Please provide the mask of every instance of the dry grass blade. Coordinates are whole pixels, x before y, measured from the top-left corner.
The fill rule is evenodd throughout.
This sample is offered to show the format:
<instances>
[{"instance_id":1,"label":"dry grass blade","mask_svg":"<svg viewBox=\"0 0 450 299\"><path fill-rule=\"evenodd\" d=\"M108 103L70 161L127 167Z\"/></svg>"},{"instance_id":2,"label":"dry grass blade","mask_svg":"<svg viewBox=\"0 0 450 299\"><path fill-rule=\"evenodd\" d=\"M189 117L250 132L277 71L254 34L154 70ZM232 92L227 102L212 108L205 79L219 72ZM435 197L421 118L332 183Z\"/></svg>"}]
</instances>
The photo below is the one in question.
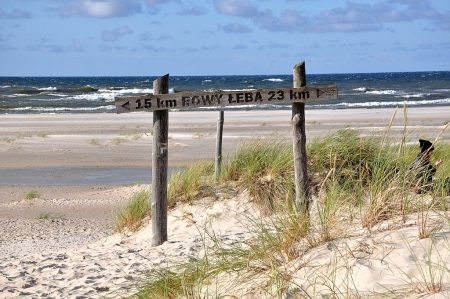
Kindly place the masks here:
<instances>
[{"instance_id":1,"label":"dry grass blade","mask_svg":"<svg viewBox=\"0 0 450 299\"><path fill-rule=\"evenodd\" d=\"M116 219L116 231L121 232L125 230L134 231L140 228L142 224L142 220L146 217L150 215L150 192L146 190L141 190L133 195L129 202L120 210L117 212Z\"/></svg>"}]
</instances>

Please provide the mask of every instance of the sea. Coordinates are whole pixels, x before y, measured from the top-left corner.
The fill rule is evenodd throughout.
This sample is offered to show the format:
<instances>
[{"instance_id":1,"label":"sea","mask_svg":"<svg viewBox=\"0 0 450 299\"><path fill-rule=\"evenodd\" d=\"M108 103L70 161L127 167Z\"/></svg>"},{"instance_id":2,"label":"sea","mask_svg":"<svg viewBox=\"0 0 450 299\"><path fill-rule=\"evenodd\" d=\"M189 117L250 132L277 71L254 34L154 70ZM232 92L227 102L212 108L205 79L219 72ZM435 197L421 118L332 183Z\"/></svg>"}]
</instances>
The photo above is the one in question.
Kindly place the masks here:
<instances>
[{"instance_id":1,"label":"sea","mask_svg":"<svg viewBox=\"0 0 450 299\"><path fill-rule=\"evenodd\" d=\"M133 77L0 77L0 114L79 113L115 113L114 98L120 96L151 94L154 76ZM430 72L357 73L341 74L313 74L307 75L307 85L316 85L337 83L339 91L339 99L308 103L307 109L331 109L393 107L402 106L406 103L409 107L422 106L450 106L450 71L445 71ZM292 75L241 75L237 76L170 76L170 92L230 90L248 90L264 88L287 88L292 87ZM291 109L289 104L268 104L266 105L252 105L228 107L224 110ZM218 110L219 107L202 108L208 110Z\"/></svg>"}]
</instances>

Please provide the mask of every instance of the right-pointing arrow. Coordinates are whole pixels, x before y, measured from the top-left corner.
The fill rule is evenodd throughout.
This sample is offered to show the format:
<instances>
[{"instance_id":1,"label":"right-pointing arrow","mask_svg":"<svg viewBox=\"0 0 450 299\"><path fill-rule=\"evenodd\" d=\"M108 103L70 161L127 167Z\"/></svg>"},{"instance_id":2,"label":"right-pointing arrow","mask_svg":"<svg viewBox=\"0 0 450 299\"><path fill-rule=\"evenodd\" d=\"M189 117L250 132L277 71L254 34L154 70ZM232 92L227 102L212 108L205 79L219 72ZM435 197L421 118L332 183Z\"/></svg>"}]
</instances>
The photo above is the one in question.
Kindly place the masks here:
<instances>
[{"instance_id":1,"label":"right-pointing arrow","mask_svg":"<svg viewBox=\"0 0 450 299\"><path fill-rule=\"evenodd\" d=\"M121 105L121 107L125 109L130 110L130 105L128 100L127 102Z\"/></svg>"}]
</instances>

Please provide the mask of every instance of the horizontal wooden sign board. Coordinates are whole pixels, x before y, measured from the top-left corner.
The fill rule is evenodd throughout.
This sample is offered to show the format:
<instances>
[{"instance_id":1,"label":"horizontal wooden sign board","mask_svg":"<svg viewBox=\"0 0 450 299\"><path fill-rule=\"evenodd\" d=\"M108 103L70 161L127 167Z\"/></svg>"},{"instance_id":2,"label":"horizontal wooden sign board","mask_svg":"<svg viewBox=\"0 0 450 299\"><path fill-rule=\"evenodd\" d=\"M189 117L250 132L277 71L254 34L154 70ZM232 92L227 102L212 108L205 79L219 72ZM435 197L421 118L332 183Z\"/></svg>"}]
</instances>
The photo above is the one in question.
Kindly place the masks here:
<instances>
[{"instance_id":1,"label":"horizontal wooden sign board","mask_svg":"<svg viewBox=\"0 0 450 299\"><path fill-rule=\"evenodd\" d=\"M258 89L246 91L225 91L203 92L187 92L168 94L149 95L125 97L116 97L115 102L117 113L124 113L138 111L149 111L170 109L183 110L194 110L201 107L222 107L253 104L252 105L281 103L304 102L319 100L337 99L338 95L337 85L307 86L299 88L263 89Z\"/></svg>"}]
</instances>

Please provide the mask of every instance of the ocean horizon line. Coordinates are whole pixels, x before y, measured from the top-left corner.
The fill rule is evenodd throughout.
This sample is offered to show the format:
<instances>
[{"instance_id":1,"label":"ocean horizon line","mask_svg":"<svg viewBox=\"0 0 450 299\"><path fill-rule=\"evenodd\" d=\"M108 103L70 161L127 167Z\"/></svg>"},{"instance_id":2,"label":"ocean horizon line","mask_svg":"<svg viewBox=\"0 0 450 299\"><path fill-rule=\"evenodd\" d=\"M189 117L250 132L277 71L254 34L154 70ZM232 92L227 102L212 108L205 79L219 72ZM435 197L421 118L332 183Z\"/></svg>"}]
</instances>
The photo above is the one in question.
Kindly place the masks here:
<instances>
[{"instance_id":1,"label":"ocean horizon line","mask_svg":"<svg viewBox=\"0 0 450 299\"><path fill-rule=\"evenodd\" d=\"M0 78L122 78L127 77L131 78L136 77L159 77L165 75L162 73L158 75L0 75ZM318 73L312 72L306 74L308 75L333 75L356 74L386 74L393 73L391 74L408 73L445 73L450 72L450 70L420 70L416 71L386 71L364 72L338 72L322 73ZM172 77L222 77L251 76L288 76L293 75L288 73L256 74L219 74L213 75L209 74L199 75L190 75L170 74L168 71L164 74L168 74Z\"/></svg>"}]
</instances>

